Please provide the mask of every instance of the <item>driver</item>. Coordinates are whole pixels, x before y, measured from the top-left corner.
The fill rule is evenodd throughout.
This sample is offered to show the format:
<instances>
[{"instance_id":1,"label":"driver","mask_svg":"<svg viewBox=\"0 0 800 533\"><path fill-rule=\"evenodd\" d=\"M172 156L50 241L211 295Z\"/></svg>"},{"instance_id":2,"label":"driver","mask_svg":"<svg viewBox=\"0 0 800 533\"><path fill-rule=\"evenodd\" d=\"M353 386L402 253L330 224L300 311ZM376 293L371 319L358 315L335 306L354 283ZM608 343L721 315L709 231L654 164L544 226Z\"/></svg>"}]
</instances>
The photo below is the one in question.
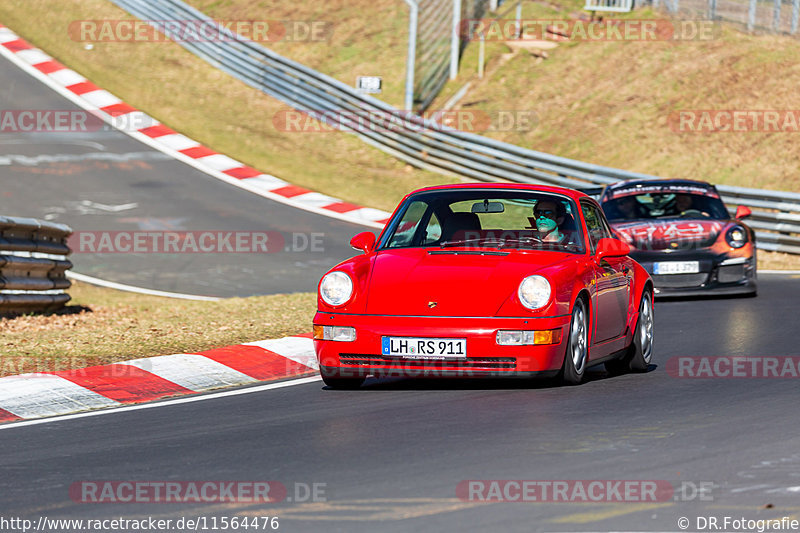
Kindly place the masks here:
<instances>
[{"instance_id":1,"label":"driver","mask_svg":"<svg viewBox=\"0 0 800 533\"><path fill-rule=\"evenodd\" d=\"M635 196L623 196L615 201L615 206L623 219L632 219L643 218L639 212L638 203Z\"/></svg>"},{"instance_id":2,"label":"driver","mask_svg":"<svg viewBox=\"0 0 800 533\"><path fill-rule=\"evenodd\" d=\"M693 208L693 200L690 195L684 194L678 194L675 198L675 204L677 212L681 214Z\"/></svg>"},{"instance_id":3,"label":"driver","mask_svg":"<svg viewBox=\"0 0 800 533\"><path fill-rule=\"evenodd\" d=\"M565 239L565 235L559 229L565 218L565 210L563 206L560 202L545 199L538 202L534 208L534 213L536 228L538 230L540 239L544 242L549 242L560 243Z\"/></svg>"}]
</instances>

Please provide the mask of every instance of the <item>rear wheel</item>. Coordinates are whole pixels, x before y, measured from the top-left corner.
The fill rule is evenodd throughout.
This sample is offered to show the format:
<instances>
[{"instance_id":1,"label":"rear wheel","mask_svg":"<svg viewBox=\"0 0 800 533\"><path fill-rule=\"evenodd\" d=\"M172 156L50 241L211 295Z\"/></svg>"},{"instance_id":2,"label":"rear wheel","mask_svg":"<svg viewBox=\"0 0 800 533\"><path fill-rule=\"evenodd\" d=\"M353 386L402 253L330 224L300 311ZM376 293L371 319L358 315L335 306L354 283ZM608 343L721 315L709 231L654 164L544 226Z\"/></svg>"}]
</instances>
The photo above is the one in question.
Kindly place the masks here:
<instances>
[{"instance_id":1,"label":"rear wheel","mask_svg":"<svg viewBox=\"0 0 800 533\"><path fill-rule=\"evenodd\" d=\"M589 352L587 311L583 300L579 298L574 304L570 326L569 337L561 373L564 383L569 384L579 384L583 379Z\"/></svg>"},{"instance_id":2,"label":"rear wheel","mask_svg":"<svg viewBox=\"0 0 800 533\"><path fill-rule=\"evenodd\" d=\"M648 369L652 357L653 347L654 315L651 294L649 290L645 290L642 295L633 341L623 357L617 360L606 362L606 369L611 373L617 374L630 371L643 372Z\"/></svg>"}]
</instances>

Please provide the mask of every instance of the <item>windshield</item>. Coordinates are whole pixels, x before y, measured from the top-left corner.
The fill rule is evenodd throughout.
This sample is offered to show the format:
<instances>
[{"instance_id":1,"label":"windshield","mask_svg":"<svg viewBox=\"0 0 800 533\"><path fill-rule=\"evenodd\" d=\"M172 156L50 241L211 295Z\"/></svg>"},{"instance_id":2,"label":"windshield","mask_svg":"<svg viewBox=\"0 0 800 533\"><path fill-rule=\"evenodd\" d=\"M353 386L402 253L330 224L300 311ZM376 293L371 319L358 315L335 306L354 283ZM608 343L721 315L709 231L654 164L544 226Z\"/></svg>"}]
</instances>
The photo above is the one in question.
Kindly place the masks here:
<instances>
[{"instance_id":1,"label":"windshield","mask_svg":"<svg viewBox=\"0 0 800 533\"><path fill-rule=\"evenodd\" d=\"M583 253L584 247L575 205L569 198L556 194L514 190L478 190L460 189L427 191L409 197L390 223L389 229L379 242L379 249L419 247L432 247L444 249L469 247L507 249L543 249Z\"/></svg>"},{"instance_id":2,"label":"windshield","mask_svg":"<svg viewBox=\"0 0 800 533\"><path fill-rule=\"evenodd\" d=\"M712 196L689 193L671 193L652 193L623 195L603 202L602 207L608 219L615 222L627 220L680 218L704 218L722 220L730 218L729 213L720 199Z\"/></svg>"}]
</instances>

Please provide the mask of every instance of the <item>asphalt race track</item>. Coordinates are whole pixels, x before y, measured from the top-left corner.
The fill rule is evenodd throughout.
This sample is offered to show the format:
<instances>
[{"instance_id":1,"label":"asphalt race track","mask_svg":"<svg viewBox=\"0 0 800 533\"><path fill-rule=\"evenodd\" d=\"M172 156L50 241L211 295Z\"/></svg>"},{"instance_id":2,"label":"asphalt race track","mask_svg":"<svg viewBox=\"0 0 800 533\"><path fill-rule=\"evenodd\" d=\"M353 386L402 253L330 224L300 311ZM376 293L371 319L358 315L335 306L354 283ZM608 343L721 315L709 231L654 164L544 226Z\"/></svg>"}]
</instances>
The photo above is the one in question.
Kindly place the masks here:
<instances>
[{"instance_id":1,"label":"asphalt race track","mask_svg":"<svg viewBox=\"0 0 800 533\"><path fill-rule=\"evenodd\" d=\"M655 364L648 373L610 378L596 369L589 382L577 387L559 387L546 383L395 380L369 381L358 391L332 391L317 382L237 396L0 430L3 453L0 459L0 515L57 518L279 516L281 531L680 531L676 521L683 516L693 521L704 516L757 518L795 516L800 512L800 425L798 379L691 379L674 377L665 370L668 359L681 356L798 356L794 318L800 293L797 276L762 275L758 298L657 301ZM321 483L325 494L315 502L284 501L277 504L90 504L71 501L68 487L84 480L192 481L211 480L276 480L304 499L306 486ZM456 487L462 480L666 480L677 490L670 499L654 502L524 502L479 503L456 498Z\"/></svg>"},{"instance_id":2,"label":"asphalt race track","mask_svg":"<svg viewBox=\"0 0 800 533\"><path fill-rule=\"evenodd\" d=\"M76 232L121 231L279 232L285 245L279 251L267 254L251 253L75 253L72 257L75 272L111 281L158 290L223 297L316 290L316 282L327 269L351 255L350 238L366 228L293 208L226 184L141 143L119 131L44 133L0 132L0 215L41 218L69 224ZM4 84L0 96L0 110L80 110L77 107L0 56L0 77Z\"/></svg>"}]
</instances>

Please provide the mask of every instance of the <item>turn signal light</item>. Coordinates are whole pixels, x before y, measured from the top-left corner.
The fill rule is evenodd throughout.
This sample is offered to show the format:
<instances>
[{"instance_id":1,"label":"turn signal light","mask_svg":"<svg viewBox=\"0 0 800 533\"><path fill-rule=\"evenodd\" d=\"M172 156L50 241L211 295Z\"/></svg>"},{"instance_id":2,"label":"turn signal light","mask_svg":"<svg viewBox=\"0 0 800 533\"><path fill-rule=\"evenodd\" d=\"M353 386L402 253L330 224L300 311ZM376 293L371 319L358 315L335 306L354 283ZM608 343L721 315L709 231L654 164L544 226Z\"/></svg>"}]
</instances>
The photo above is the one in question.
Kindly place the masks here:
<instances>
[{"instance_id":1,"label":"turn signal light","mask_svg":"<svg viewBox=\"0 0 800 533\"><path fill-rule=\"evenodd\" d=\"M551 330L534 331L522 330L501 330L496 333L496 341L498 345L540 345L559 344L561 341L561 329L555 329Z\"/></svg>"},{"instance_id":2,"label":"turn signal light","mask_svg":"<svg viewBox=\"0 0 800 533\"><path fill-rule=\"evenodd\" d=\"M355 328L351 327L337 326L333 326L313 325L313 338L316 340L326 340L348 342L354 341L356 338L356 333Z\"/></svg>"}]
</instances>

